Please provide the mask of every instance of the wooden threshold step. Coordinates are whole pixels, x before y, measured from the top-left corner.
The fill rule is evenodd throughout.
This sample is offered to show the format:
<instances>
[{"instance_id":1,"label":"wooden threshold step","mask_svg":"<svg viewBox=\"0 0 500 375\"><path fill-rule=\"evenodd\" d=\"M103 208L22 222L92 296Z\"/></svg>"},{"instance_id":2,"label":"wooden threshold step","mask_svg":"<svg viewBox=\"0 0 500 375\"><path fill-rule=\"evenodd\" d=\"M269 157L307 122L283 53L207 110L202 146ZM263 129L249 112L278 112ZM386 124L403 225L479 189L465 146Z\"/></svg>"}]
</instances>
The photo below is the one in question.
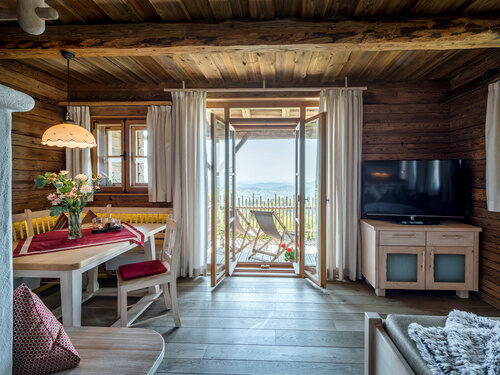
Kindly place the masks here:
<instances>
[{"instance_id":1,"label":"wooden threshold step","mask_svg":"<svg viewBox=\"0 0 500 375\"><path fill-rule=\"evenodd\" d=\"M235 277L239 276L240 277L279 277L294 278L298 278L299 276L294 273L285 273L265 272L233 272L232 276Z\"/></svg>"},{"instance_id":2,"label":"wooden threshold step","mask_svg":"<svg viewBox=\"0 0 500 375\"><path fill-rule=\"evenodd\" d=\"M285 268L262 268L257 266L255 267L241 267L243 268L237 267L235 268L234 272L266 272L285 273L294 273L294 272L293 268L289 268L283 269Z\"/></svg>"}]
</instances>

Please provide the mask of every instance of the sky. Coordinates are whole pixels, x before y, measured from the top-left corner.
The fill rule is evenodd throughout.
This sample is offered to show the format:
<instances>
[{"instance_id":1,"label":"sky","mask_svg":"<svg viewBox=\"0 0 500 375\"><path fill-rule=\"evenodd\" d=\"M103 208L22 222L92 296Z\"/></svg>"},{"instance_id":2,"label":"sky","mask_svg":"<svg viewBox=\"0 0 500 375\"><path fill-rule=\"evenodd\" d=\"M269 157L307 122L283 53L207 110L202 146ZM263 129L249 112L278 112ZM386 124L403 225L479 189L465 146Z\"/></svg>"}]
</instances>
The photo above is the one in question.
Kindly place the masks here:
<instances>
[{"instance_id":1,"label":"sky","mask_svg":"<svg viewBox=\"0 0 500 375\"><path fill-rule=\"evenodd\" d=\"M236 155L236 173L238 182L242 183L255 182L279 182L294 183L295 165L295 139L249 139L243 146Z\"/></svg>"}]
</instances>

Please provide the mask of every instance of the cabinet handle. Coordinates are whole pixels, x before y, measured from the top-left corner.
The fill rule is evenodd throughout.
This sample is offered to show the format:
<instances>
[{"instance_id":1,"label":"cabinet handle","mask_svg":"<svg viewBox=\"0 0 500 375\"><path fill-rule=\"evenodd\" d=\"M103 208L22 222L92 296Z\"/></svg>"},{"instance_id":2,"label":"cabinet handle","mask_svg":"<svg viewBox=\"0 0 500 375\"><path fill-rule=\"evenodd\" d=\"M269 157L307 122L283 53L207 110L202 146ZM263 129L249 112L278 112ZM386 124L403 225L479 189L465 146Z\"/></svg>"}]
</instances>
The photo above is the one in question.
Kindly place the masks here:
<instances>
[{"instance_id":1,"label":"cabinet handle","mask_svg":"<svg viewBox=\"0 0 500 375\"><path fill-rule=\"evenodd\" d=\"M444 238L459 238L463 236L461 235L456 235L446 234L442 234L444 235L440 235Z\"/></svg>"},{"instance_id":2,"label":"cabinet handle","mask_svg":"<svg viewBox=\"0 0 500 375\"><path fill-rule=\"evenodd\" d=\"M431 251L431 269L433 272L434 268L434 253L435 252Z\"/></svg>"},{"instance_id":3,"label":"cabinet handle","mask_svg":"<svg viewBox=\"0 0 500 375\"><path fill-rule=\"evenodd\" d=\"M422 252L423 261L422 262L422 272L425 272L425 257L426 253L424 249Z\"/></svg>"},{"instance_id":4,"label":"cabinet handle","mask_svg":"<svg viewBox=\"0 0 500 375\"><path fill-rule=\"evenodd\" d=\"M415 237L415 234L394 234L391 236L396 237Z\"/></svg>"}]
</instances>

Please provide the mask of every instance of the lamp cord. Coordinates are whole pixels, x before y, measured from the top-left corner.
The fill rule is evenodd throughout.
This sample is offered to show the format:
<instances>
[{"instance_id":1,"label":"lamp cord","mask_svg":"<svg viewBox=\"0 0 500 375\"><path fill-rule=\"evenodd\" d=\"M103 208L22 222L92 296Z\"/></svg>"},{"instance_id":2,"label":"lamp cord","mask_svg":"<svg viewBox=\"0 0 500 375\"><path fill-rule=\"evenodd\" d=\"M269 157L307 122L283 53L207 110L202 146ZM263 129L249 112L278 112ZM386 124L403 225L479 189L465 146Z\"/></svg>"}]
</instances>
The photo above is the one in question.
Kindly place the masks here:
<instances>
[{"instance_id":1,"label":"lamp cord","mask_svg":"<svg viewBox=\"0 0 500 375\"><path fill-rule=\"evenodd\" d=\"M67 62L67 107L66 120L68 121L72 121L71 116L69 109L70 105L70 59L68 58L66 58Z\"/></svg>"}]
</instances>

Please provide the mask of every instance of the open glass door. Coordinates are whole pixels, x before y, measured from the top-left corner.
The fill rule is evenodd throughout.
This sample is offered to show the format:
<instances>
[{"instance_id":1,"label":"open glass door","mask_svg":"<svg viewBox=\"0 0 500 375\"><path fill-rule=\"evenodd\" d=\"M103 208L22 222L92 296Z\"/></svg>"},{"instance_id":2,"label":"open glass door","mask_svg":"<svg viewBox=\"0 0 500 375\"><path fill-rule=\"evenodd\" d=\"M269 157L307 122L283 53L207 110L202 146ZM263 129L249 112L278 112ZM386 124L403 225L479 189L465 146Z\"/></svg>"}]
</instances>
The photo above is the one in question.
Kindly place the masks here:
<instances>
[{"instance_id":1,"label":"open glass door","mask_svg":"<svg viewBox=\"0 0 500 375\"><path fill-rule=\"evenodd\" d=\"M293 265L295 273L300 275L304 275L304 262L301 261L302 255L300 244L303 243L302 239L304 235L304 228L301 224L301 220L304 216L303 208L303 204L301 204L301 191L303 191L303 187L301 185L301 170L303 170L301 163L304 159L300 157L301 153L303 136L301 134L303 127L299 121L294 131L295 135L295 224L294 231L296 238L296 256Z\"/></svg>"},{"instance_id":2,"label":"open glass door","mask_svg":"<svg viewBox=\"0 0 500 375\"><path fill-rule=\"evenodd\" d=\"M225 207L226 215L226 247L227 250L226 255L226 265L227 275L231 275L236 266L237 262L236 258L234 221L235 215L235 197L236 193L235 170L235 130L228 122L225 127L226 135L226 146L225 150L227 163L226 164L226 187L225 191L227 203Z\"/></svg>"},{"instance_id":3,"label":"open glass door","mask_svg":"<svg viewBox=\"0 0 500 375\"><path fill-rule=\"evenodd\" d=\"M214 287L223 279L226 274L226 206L226 133L226 126L224 121L212 114L211 117L211 136L212 143L211 147L212 173L211 184L212 182L211 221L211 286Z\"/></svg>"},{"instance_id":4,"label":"open glass door","mask_svg":"<svg viewBox=\"0 0 500 375\"><path fill-rule=\"evenodd\" d=\"M321 287L326 288L326 259L325 236L326 207L327 201L325 183L326 174L325 165L326 149L325 144L326 140L325 113L321 113L311 118L307 119L301 127L299 162L301 166L300 170L299 215L300 228L299 233L299 245L302 250L300 259L303 275Z\"/></svg>"},{"instance_id":5,"label":"open glass door","mask_svg":"<svg viewBox=\"0 0 500 375\"><path fill-rule=\"evenodd\" d=\"M235 142L234 129L226 122L212 114L211 119L211 163L212 167L211 172L211 209L210 216L211 250L210 262L211 280L211 286L215 287L235 268L236 262L234 251L235 247L235 237L232 223L234 219L235 187Z\"/></svg>"}]
</instances>

